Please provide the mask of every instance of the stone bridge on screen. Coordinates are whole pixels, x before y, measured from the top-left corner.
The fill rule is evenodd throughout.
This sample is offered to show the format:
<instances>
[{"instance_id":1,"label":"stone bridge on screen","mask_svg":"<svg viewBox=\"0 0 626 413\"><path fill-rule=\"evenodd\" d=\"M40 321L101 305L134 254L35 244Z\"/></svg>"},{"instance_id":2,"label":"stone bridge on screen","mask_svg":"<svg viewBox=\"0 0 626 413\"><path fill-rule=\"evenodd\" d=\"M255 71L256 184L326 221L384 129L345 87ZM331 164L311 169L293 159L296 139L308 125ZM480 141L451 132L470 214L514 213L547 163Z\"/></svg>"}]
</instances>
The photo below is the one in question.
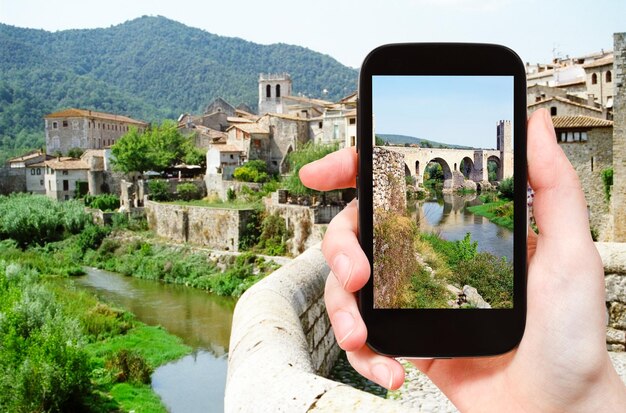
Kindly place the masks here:
<instances>
[{"instance_id":1,"label":"stone bridge on screen","mask_svg":"<svg viewBox=\"0 0 626 413\"><path fill-rule=\"evenodd\" d=\"M467 179L477 183L488 182L488 165L490 161L495 163L498 182L512 175L512 161L509 169L503 159L508 158L506 154L498 150L478 149L444 149L409 147L403 147L385 146L384 149L403 154L405 163L405 175L413 177L417 183L423 183L426 167L431 162L439 163L443 169L444 180L452 179L455 171L461 173Z\"/></svg>"}]
</instances>

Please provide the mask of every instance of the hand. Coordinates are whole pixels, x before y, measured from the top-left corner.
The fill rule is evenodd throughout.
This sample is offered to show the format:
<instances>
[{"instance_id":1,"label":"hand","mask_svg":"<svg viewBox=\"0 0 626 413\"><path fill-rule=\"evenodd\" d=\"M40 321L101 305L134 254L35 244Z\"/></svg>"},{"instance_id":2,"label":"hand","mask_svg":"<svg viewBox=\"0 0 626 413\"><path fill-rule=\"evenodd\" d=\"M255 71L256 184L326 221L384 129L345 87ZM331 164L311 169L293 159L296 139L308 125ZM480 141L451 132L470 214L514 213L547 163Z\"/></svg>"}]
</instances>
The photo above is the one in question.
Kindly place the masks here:
<instances>
[{"instance_id":1,"label":"hand","mask_svg":"<svg viewBox=\"0 0 626 413\"><path fill-rule=\"evenodd\" d=\"M541 110L534 113L528 121L528 169L530 186L535 190L534 213L540 235L530 232L528 239L528 308L525 334L519 346L507 354L487 358L412 360L413 364L433 381L461 412L471 411L610 412L622 411L626 405L626 389L610 362L605 343L605 292L603 266L590 235L585 199L576 173L557 143L551 119L547 111ZM358 310L354 293L365 285L370 275L369 263L357 240L357 204L353 201L330 222L321 248L332 270L326 284L325 299L327 309L339 346L346 351L349 362L362 375L389 389L399 388L404 380L404 371L399 361L375 353L365 345L367 332ZM356 186L357 155L353 148L345 148L300 169L300 178L307 187L323 191Z\"/></svg>"}]
</instances>

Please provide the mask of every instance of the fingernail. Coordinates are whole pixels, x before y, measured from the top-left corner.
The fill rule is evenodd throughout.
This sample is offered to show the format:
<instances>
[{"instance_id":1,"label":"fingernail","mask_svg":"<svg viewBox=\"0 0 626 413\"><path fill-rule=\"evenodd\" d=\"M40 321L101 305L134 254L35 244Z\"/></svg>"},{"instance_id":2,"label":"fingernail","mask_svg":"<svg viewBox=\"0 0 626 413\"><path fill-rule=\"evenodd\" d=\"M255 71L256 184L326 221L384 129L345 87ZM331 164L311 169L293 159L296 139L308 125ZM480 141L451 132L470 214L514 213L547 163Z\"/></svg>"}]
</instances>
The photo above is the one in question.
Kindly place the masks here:
<instances>
[{"instance_id":1,"label":"fingernail","mask_svg":"<svg viewBox=\"0 0 626 413\"><path fill-rule=\"evenodd\" d=\"M343 253L338 253L335 257L333 261L333 267L332 269L340 284L345 288L350 279L352 270L352 261L347 255Z\"/></svg>"},{"instance_id":2,"label":"fingernail","mask_svg":"<svg viewBox=\"0 0 626 413\"><path fill-rule=\"evenodd\" d=\"M354 318L351 313L346 311L340 310L334 314L333 319L333 324L335 329L339 329L342 331L347 331L347 333L342 333L342 337L338 339L338 344L340 345L353 333L355 326L355 322Z\"/></svg>"},{"instance_id":3,"label":"fingernail","mask_svg":"<svg viewBox=\"0 0 626 413\"><path fill-rule=\"evenodd\" d=\"M386 388L391 389L393 381L393 375L391 369L386 365L382 363L379 363L372 366L371 371L377 382L382 385L387 384Z\"/></svg>"}]
</instances>

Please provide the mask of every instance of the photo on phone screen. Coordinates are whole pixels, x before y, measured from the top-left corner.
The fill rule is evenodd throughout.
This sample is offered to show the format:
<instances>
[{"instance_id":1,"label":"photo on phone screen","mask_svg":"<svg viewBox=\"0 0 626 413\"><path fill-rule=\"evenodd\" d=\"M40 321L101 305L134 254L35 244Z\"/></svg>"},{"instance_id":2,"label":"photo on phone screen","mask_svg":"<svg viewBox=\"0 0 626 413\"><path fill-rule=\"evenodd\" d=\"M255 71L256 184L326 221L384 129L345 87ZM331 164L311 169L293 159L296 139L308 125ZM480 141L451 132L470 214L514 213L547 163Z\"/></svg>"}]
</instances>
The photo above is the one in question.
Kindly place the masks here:
<instances>
[{"instance_id":1,"label":"photo on phone screen","mask_svg":"<svg viewBox=\"0 0 626 413\"><path fill-rule=\"evenodd\" d=\"M513 265L513 150L514 76L478 76L374 75L372 79L373 171L373 303L375 309L505 309L513 307L514 274Z\"/></svg>"}]
</instances>

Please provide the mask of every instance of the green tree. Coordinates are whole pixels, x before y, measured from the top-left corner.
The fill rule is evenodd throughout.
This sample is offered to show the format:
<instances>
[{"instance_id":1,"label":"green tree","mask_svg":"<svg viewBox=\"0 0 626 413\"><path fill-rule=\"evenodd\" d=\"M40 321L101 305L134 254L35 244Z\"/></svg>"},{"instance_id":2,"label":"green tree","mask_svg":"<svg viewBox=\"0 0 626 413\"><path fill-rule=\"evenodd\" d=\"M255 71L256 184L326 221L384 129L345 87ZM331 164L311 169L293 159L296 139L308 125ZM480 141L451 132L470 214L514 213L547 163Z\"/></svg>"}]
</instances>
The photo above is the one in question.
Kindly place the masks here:
<instances>
[{"instance_id":1,"label":"green tree","mask_svg":"<svg viewBox=\"0 0 626 413\"><path fill-rule=\"evenodd\" d=\"M261 160L252 160L247 162L243 165L239 167L234 170L233 175L234 179L239 181L261 183L266 182L270 179L270 175L267 172L267 165L265 161Z\"/></svg>"},{"instance_id":2,"label":"green tree","mask_svg":"<svg viewBox=\"0 0 626 413\"><path fill-rule=\"evenodd\" d=\"M112 161L115 169L125 173L140 172L142 173L151 169L151 162L148 156L148 144L137 128L131 127L129 131L118 140L111 148L111 152L113 156Z\"/></svg>"}]
</instances>

